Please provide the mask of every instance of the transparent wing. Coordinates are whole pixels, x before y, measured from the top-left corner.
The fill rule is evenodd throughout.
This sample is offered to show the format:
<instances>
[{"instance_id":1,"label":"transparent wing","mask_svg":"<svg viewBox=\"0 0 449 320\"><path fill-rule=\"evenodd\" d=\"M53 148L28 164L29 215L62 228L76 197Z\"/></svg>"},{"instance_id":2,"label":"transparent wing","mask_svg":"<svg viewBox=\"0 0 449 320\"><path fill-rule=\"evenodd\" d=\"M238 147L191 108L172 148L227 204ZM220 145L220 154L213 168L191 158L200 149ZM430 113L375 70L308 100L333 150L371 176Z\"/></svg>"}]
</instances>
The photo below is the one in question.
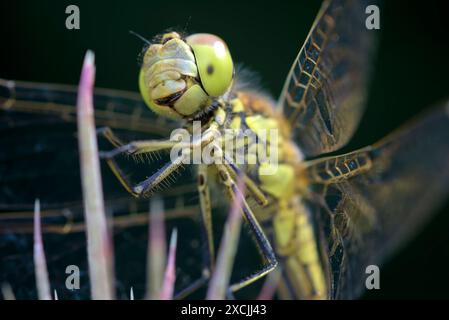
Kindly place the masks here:
<instances>
[{"instance_id":1,"label":"transparent wing","mask_svg":"<svg viewBox=\"0 0 449 320\"><path fill-rule=\"evenodd\" d=\"M365 28L365 20L368 16L365 12L367 6L374 3L371 1L349 0L335 0L325 1L302 48L294 62L286 81L278 103L291 125L293 138L301 148L306 156L313 156L336 150L346 144L356 129L364 109L364 104L373 48L375 31Z\"/></svg>"},{"instance_id":2,"label":"transparent wing","mask_svg":"<svg viewBox=\"0 0 449 320\"><path fill-rule=\"evenodd\" d=\"M364 288L366 276L365 270L368 265L377 265L400 244L420 228L439 204L446 199L449 189L449 103L389 136L377 144L346 155L320 159L307 163L307 174L310 180L309 206L318 222L318 227L329 261L333 298L357 298Z\"/></svg>"},{"instance_id":3,"label":"transparent wing","mask_svg":"<svg viewBox=\"0 0 449 320\"><path fill-rule=\"evenodd\" d=\"M34 200L40 198L42 210L42 228L45 233L44 240L52 286L59 290L57 294L72 298L88 296L84 225L76 127L76 87L57 85L8 81L0 79L0 258L0 283L10 283L18 298L35 298L34 271L32 252L32 212ZM158 117L148 110L137 94L117 91L100 89L95 91L94 100L97 127L109 126L125 141L140 139L167 138L176 123ZM114 226L116 244L115 249L118 261L128 261L130 252L135 255L141 251L141 262L145 260L149 200L138 200L129 195L118 182L106 165L102 164L102 176L107 211ZM176 185L162 191L167 217L187 217L198 216L197 197L189 170L184 170L182 176L176 179ZM123 163L128 164L126 172L149 176L162 165L163 159L154 158L152 162L146 161L137 163L132 159L123 158ZM82 271L82 290L70 292L65 288L65 267L71 264L79 266ZM130 232L128 227L144 226ZM106 144L99 148L110 149L112 145ZM138 283L145 284L141 278ZM129 292L129 286L123 290Z\"/></svg>"},{"instance_id":4,"label":"transparent wing","mask_svg":"<svg viewBox=\"0 0 449 320\"><path fill-rule=\"evenodd\" d=\"M0 147L2 151L0 158L1 187L0 192L0 210L31 208L35 198L40 198L44 208L48 206L52 208L57 204L74 202L80 199L80 194L77 138L76 131L76 87L57 85L7 81L0 79ZM95 92L94 100L96 126L108 126L118 132L124 140L158 138L167 137L176 124L155 115L148 110L138 95L133 93L101 89ZM117 198L113 190L122 190L110 181L108 171L104 169L106 195L112 194L111 198ZM147 174L151 174L151 168L147 162L145 170Z\"/></svg>"}]
</instances>

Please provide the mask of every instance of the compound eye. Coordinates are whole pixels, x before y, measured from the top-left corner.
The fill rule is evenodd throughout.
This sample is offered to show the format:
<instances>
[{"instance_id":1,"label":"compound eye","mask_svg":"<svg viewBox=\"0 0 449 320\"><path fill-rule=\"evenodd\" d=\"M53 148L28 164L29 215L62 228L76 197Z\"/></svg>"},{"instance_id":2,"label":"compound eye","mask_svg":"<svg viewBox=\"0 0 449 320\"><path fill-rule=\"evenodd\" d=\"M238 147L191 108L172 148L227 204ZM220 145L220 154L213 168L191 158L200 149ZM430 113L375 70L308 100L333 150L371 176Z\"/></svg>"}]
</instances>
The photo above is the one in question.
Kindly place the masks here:
<instances>
[{"instance_id":1,"label":"compound eye","mask_svg":"<svg viewBox=\"0 0 449 320\"><path fill-rule=\"evenodd\" d=\"M196 62L203 87L209 96L216 97L223 95L229 88L232 82L233 74L233 62L229 51L224 41L215 35L209 34L194 34L186 38L187 45L188 43L192 49L195 56Z\"/></svg>"}]
</instances>

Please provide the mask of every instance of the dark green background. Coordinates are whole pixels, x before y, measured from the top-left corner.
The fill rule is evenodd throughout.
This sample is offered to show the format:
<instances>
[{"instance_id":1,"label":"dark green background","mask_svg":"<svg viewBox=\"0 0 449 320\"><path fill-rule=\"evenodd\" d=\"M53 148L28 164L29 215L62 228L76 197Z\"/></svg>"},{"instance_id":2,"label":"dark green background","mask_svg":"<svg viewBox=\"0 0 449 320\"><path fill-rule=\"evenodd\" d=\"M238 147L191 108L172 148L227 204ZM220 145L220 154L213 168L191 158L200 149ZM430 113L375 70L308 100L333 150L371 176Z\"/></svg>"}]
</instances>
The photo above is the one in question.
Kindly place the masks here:
<instances>
[{"instance_id":1,"label":"dark green background","mask_svg":"<svg viewBox=\"0 0 449 320\"><path fill-rule=\"evenodd\" d=\"M142 48L142 42L130 35L127 30L133 30L149 38L168 28L173 28L190 32L207 32L217 34L227 41L235 61L240 62L260 75L262 86L274 96L278 95L290 66L312 23L320 5L319 1L273 2L269 3L238 1L219 2L205 1L145 1L1 1L0 37L1 41L0 77L21 80L75 84L78 80L83 55L87 49L92 49L96 56L97 75L96 86L132 90L137 90L138 56ZM449 40L447 22L449 7L447 1L422 1L418 3L406 1L386 1L381 10L380 45L366 114L355 137L347 149L352 149L373 143L420 111L449 96ZM446 206L418 237L386 264L381 273L381 290L365 294L366 298L449 298L449 210ZM81 30L67 30L65 26L65 7L70 4L77 4L81 12Z\"/></svg>"}]
</instances>

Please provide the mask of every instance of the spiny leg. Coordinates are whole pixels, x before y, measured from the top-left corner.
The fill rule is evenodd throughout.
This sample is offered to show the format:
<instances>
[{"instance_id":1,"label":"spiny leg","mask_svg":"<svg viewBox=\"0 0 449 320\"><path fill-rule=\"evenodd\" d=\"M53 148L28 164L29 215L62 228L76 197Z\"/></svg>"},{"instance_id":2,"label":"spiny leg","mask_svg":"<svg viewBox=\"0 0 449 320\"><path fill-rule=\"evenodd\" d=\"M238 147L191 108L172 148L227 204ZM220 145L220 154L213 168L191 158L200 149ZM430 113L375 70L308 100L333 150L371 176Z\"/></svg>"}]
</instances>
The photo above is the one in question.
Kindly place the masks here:
<instances>
[{"instance_id":1,"label":"spiny leg","mask_svg":"<svg viewBox=\"0 0 449 320\"><path fill-rule=\"evenodd\" d=\"M184 141L182 135L178 135L178 139L162 140L147 140L135 141L125 144L114 134L110 128L106 127L97 130L97 134L101 134L117 148L110 151L99 152L100 157L106 160L112 171L128 192L137 197L144 195L178 168L182 163L184 158L189 157L193 148L205 145L211 142L215 137L213 129L206 131L199 139L195 139L191 142ZM157 173L133 187L117 163L114 159L117 155L124 153L131 155L135 155L160 151L175 148L174 150L182 153L176 160L160 169Z\"/></svg>"},{"instance_id":2,"label":"spiny leg","mask_svg":"<svg viewBox=\"0 0 449 320\"><path fill-rule=\"evenodd\" d=\"M108 127L105 127L97 129L97 134L101 135L108 140L111 144L115 146L116 148L110 151L100 152L100 156L103 158L112 158L120 154L125 153L135 155L145 153L150 153L170 149L176 146L181 148L190 146L189 143L182 144L179 140L142 140L132 141L128 143L125 143L114 134L112 130Z\"/></svg>"},{"instance_id":3,"label":"spiny leg","mask_svg":"<svg viewBox=\"0 0 449 320\"><path fill-rule=\"evenodd\" d=\"M107 163L113 173L123 186L128 192L137 198L149 196L154 189L166 178L176 171L180 167L183 165L183 161L188 156L184 155L181 155L173 161L167 163L155 173L146 179L134 185L130 182L120 167L113 158L106 158Z\"/></svg>"},{"instance_id":4,"label":"spiny leg","mask_svg":"<svg viewBox=\"0 0 449 320\"><path fill-rule=\"evenodd\" d=\"M129 181L125 174L121 169L120 167L113 158L109 158L111 159L106 159L106 162L115 176L126 190L135 197L138 198L139 196L140 195L135 192L134 193L134 188L133 184Z\"/></svg>"},{"instance_id":5,"label":"spiny leg","mask_svg":"<svg viewBox=\"0 0 449 320\"><path fill-rule=\"evenodd\" d=\"M111 128L107 127L102 127L96 130L97 134L97 135L101 135L105 138L113 145L116 147L119 147L125 144L114 134Z\"/></svg>"},{"instance_id":6,"label":"spiny leg","mask_svg":"<svg viewBox=\"0 0 449 320\"><path fill-rule=\"evenodd\" d=\"M133 190L140 195L144 196L148 196L160 183L173 173L180 167L184 164L184 160L189 156L181 155L173 161L171 161L166 164L150 177L139 183L135 186Z\"/></svg>"},{"instance_id":7,"label":"spiny leg","mask_svg":"<svg viewBox=\"0 0 449 320\"><path fill-rule=\"evenodd\" d=\"M100 152L100 157L105 158L112 158L120 154L125 153L131 155L136 155L140 154L157 152L158 151L171 149L175 146L181 148L190 146L187 142L184 147L180 142L176 141L166 140L143 140L139 141L133 141L126 144L121 145L109 151L104 151Z\"/></svg>"},{"instance_id":8,"label":"spiny leg","mask_svg":"<svg viewBox=\"0 0 449 320\"><path fill-rule=\"evenodd\" d=\"M232 201L238 197L242 197L242 205L241 209L245 219L249 226L254 236L257 245L261 252L263 257L268 264L264 267L243 280L231 285L229 289L229 295L238 290L250 284L259 279L273 270L274 270L278 263L274 252L269 241L263 231L252 211L245 200L243 195L230 175L228 170L224 164L216 164L219 174L220 179L227 191L230 199Z\"/></svg>"},{"instance_id":9,"label":"spiny leg","mask_svg":"<svg viewBox=\"0 0 449 320\"><path fill-rule=\"evenodd\" d=\"M143 181L134 186L133 191L139 195L144 197L148 196L156 189L158 185L173 173L180 167L182 166L185 158L184 156L181 156L176 159L167 163L155 173L151 176Z\"/></svg>"},{"instance_id":10,"label":"spiny leg","mask_svg":"<svg viewBox=\"0 0 449 320\"><path fill-rule=\"evenodd\" d=\"M100 157L106 160L108 165L114 174L127 191L136 197L144 196L178 168L182 163L183 157L189 154L184 153L172 162L167 164L150 177L134 186L128 179L118 164L114 159L117 155L124 153L131 155L136 155L146 153L150 153L162 150L170 149L176 146L181 148L185 148L178 141L172 140L149 140L133 141L125 144L117 137L109 127L104 127L97 130L97 134L101 135L107 139L112 144L117 148L109 151L103 151L99 153Z\"/></svg>"}]
</instances>

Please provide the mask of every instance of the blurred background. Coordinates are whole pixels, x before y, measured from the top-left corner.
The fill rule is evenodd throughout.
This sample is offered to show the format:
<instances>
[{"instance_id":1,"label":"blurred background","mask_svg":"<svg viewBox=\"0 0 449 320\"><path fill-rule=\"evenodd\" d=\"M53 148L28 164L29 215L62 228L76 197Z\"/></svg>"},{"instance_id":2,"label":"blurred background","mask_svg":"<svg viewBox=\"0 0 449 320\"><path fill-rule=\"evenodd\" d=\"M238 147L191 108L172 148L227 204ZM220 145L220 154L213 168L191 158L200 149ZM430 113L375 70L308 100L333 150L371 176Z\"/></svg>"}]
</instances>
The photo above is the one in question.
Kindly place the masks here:
<instances>
[{"instance_id":1,"label":"blurred background","mask_svg":"<svg viewBox=\"0 0 449 320\"><path fill-rule=\"evenodd\" d=\"M235 61L258 73L263 88L275 97L279 94L291 65L311 26L320 6L321 1L276 1L264 6L259 2L233 1L222 2L173 0L169 1L22 1L0 2L0 35L1 39L0 62L0 78L42 82L73 84L78 82L82 60L87 49L94 50L96 61L96 86L110 88L137 91L138 58L143 46L143 42L128 33L132 30L150 39L157 34L169 28L189 33L204 32L217 34L226 41ZM344 150L352 150L375 142L421 111L449 96L449 30L447 22L449 2L428 0L424 2L386 1L381 8L381 24L379 49L372 80L366 113L354 138ZM366 293L362 298L371 299L404 298L449 298L449 205L445 205L421 233L383 266L381 273L381 290ZM76 4L80 10L80 30L69 30L65 28L66 6Z\"/></svg>"}]
</instances>

